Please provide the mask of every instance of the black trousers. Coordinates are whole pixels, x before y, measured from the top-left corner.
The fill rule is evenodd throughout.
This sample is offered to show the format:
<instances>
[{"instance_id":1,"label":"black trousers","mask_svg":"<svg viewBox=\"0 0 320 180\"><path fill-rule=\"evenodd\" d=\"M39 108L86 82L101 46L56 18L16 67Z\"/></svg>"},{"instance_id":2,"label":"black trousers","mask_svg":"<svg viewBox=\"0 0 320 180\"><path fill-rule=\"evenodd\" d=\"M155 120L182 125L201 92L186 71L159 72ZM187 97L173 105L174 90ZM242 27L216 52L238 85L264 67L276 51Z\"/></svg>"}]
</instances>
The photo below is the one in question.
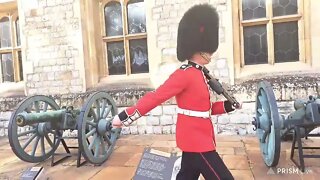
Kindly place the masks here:
<instances>
[{"instance_id":1,"label":"black trousers","mask_svg":"<svg viewBox=\"0 0 320 180\"><path fill-rule=\"evenodd\" d=\"M179 180L198 180L200 173L201 173L203 177L207 180L232 180L234 179L231 173L226 166L216 151L212 151L208 152L200 153L187 152L183 152L182 156L181 167L176 179Z\"/></svg>"}]
</instances>

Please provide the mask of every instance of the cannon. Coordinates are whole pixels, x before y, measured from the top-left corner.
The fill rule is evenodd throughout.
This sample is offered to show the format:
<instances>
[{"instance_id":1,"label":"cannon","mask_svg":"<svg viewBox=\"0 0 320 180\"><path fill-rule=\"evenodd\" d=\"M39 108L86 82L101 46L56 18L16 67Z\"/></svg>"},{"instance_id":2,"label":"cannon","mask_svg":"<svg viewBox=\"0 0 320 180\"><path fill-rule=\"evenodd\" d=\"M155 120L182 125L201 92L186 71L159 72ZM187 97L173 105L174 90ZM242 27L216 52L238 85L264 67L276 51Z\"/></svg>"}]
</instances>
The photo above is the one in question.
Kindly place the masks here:
<instances>
[{"instance_id":1,"label":"cannon","mask_svg":"<svg viewBox=\"0 0 320 180\"><path fill-rule=\"evenodd\" d=\"M256 134L259 140L261 154L265 163L268 167L272 167L277 166L280 157L281 141L287 139L291 136L292 138L292 144L290 158L299 169L304 173L305 169L304 158L320 158L320 155L303 154L303 149L320 149L320 147L303 147L301 139L313 136L320 136L319 134L310 134L311 131L320 126L320 97L316 97L310 96L304 100L302 99L298 99L294 101L294 111L287 116L279 114L276 100L273 89L270 83L266 81L258 82L257 90L254 122L251 123L255 126ZM294 150L298 148L299 162L294 159Z\"/></svg>"},{"instance_id":2,"label":"cannon","mask_svg":"<svg viewBox=\"0 0 320 180\"><path fill-rule=\"evenodd\" d=\"M77 168L86 162L89 162L95 165L99 165L105 162L113 151L116 142L121 132L121 128L112 128L112 121L118 111L114 101L106 92L99 91L89 95L81 109L76 109L72 106L59 107L57 103L50 96L36 95L32 96L25 99L18 104L12 114L9 122L8 131L9 142L12 150L21 160L32 163L39 163L51 157L51 167L59 162L72 156L69 149L78 148ZM67 146L66 139L76 139L79 146ZM76 133L77 137L65 136L63 132L72 131ZM55 153L61 143L66 153ZM56 161L53 159L57 155L63 155L63 158ZM82 155L84 158L84 162L81 162Z\"/></svg>"}]
</instances>

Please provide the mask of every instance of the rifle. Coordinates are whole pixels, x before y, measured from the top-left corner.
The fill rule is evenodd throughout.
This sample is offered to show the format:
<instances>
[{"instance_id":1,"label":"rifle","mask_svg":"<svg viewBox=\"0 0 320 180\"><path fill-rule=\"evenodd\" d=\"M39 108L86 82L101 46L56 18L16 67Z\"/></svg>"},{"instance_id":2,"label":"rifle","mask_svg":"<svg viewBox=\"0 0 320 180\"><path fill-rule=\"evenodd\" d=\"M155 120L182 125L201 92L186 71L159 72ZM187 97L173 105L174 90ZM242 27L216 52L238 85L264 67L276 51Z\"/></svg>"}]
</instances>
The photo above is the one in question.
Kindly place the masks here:
<instances>
[{"instance_id":1,"label":"rifle","mask_svg":"<svg viewBox=\"0 0 320 180\"><path fill-rule=\"evenodd\" d=\"M220 82L217 81L219 80L215 78L209 74L209 70L205 67L203 67L203 71L205 75L208 80L208 83L212 90L216 92L218 95L222 95L221 94L229 101L230 101L233 106L233 107L238 108L240 107L240 103L232 96L223 88Z\"/></svg>"}]
</instances>

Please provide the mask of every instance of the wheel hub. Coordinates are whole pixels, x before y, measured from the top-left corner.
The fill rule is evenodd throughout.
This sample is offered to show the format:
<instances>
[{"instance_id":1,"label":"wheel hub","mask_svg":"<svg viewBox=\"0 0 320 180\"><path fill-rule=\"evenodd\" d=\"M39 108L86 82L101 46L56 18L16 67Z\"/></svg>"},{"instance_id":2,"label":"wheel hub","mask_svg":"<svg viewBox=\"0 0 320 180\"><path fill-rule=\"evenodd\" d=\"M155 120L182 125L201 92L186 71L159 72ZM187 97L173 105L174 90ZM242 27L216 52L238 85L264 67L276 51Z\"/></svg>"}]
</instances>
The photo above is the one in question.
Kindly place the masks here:
<instances>
[{"instance_id":1,"label":"wheel hub","mask_svg":"<svg viewBox=\"0 0 320 180\"><path fill-rule=\"evenodd\" d=\"M42 137L46 135L47 133L48 135L49 130L47 126L47 123L39 123L37 127L37 133L40 134L38 135Z\"/></svg>"},{"instance_id":2,"label":"wheel hub","mask_svg":"<svg viewBox=\"0 0 320 180\"><path fill-rule=\"evenodd\" d=\"M106 120L107 119L102 119L98 122L97 126L97 130L99 135L102 136L105 134L107 133L105 132L110 132L112 127L111 124L111 122Z\"/></svg>"}]
</instances>

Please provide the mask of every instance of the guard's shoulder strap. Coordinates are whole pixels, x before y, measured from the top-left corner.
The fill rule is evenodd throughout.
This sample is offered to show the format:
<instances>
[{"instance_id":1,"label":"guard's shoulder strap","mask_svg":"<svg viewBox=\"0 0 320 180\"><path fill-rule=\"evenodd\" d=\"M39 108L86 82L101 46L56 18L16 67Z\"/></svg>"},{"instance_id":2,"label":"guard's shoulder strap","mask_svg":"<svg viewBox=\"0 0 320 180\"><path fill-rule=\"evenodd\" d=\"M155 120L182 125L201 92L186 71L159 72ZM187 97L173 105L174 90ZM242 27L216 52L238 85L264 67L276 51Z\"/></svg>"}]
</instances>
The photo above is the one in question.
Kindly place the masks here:
<instances>
[{"instance_id":1,"label":"guard's shoulder strap","mask_svg":"<svg viewBox=\"0 0 320 180\"><path fill-rule=\"evenodd\" d=\"M193 66L189 64L184 64L182 65L181 65L180 69L185 70L186 70L191 67Z\"/></svg>"}]
</instances>

